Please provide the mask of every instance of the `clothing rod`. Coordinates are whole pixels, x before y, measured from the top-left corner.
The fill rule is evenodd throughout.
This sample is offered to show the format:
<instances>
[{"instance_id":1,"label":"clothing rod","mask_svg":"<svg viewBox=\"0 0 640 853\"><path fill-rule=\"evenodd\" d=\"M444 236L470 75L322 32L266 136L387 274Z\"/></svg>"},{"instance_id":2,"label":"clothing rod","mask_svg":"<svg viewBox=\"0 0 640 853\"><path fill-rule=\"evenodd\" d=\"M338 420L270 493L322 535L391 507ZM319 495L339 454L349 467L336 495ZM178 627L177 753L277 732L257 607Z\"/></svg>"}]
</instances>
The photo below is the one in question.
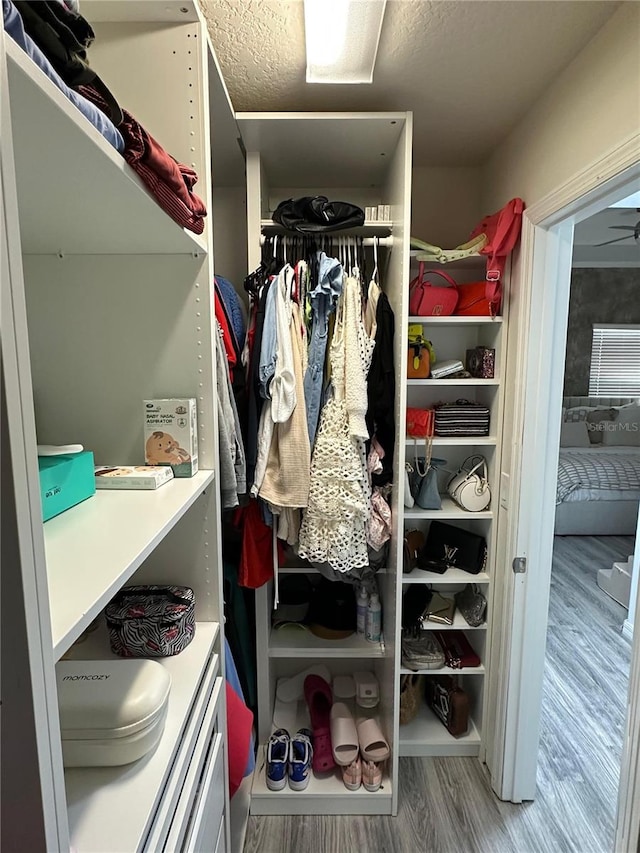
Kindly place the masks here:
<instances>
[{"instance_id":1,"label":"clothing rod","mask_svg":"<svg viewBox=\"0 0 640 853\"><path fill-rule=\"evenodd\" d=\"M372 237L368 237L362 238L362 245L366 247L373 246L377 242L378 246L392 248L394 239L392 235L387 237L382 237L378 238ZM260 235L260 246L264 245L266 239L265 235ZM289 237L294 235L286 235L285 239ZM355 237L352 239L359 240L360 238ZM299 235L302 236L314 236L312 235ZM279 236L282 238L283 234ZM331 232L335 234L337 232Z\"/></svg>"}]
</instances>

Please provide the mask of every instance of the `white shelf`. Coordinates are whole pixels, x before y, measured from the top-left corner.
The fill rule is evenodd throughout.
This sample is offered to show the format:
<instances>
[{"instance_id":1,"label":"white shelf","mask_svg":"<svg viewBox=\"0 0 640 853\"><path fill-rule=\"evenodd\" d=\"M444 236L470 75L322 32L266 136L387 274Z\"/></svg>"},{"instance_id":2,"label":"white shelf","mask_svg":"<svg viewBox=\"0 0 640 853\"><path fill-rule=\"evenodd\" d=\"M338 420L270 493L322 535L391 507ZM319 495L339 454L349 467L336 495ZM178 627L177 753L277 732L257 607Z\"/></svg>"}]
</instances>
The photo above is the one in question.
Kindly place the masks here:
<instances>
[{"instance_id":1,"label":"white shelf","mask_svg":"<svg viewBox=\"0 0 640 853\"><path fill-rule=\"evenodd\" d=\"M444 624L426 620L422 624L422 630L439 631L461 630L465 631L485 631L487 627L486 623L476 627L470 626L466 621L460 612L457 609L454 614L452 625ZM445 670L450 674L455 674L456 670Z\"/></svg>"},{"instance_id":2,"label":"white shelf","mask_svg":"<svg viewBox=\"0 0 640 853\"><path fill-rule=\"evenodd\" d=\"M470 583L485 584L490 583L491 578L487 573L483 572L474 575L457 568L450 568L443 574L423 570L416 568L409 574L403 574L402 581L403 584L421 583L438 584L465 584Z\"/></svg>"},{"instance_id":3,"label":"white shelf","mask_svg":"<svg viewBox=\"0 0 640 853\"><path fill-rule=\"evenodd\" d=\"M192 478L175 479L154 491L98 491L95 496L45 523L44 531L54 654L56 660L65 652L191 506L214 479L214 471L201 471Z\"/></svg>"},{"instance_id":4,"label":"white shelf","mask_svg":"<svg viewBox=\"0 0 640 853\"><path fill-rule=\"evenodd\" d=\"M414 674L427 676L450 675L456 676L461 675L485 675L485 668L482 664L477 667L466 667L459 669L454 669L446 666L438 669L428 669L416 671L401 667L400 671L401 675L409 675Z\"/></svg>"},{"instance_id":5,"label":"white shelf","mask_svg":"<svg viewBox=\"0 0 640 853\"><path fill-rule=\"evenodd\" d=\"M474 378L464 379L450 379L446 378L440 379L406 379L407 386L499 386L500 380L496 378L492 379L480 379Z\"/></svg>"},{"instance_id":6,"label":"white shelf","mask_svg":"<svg viewBox=\"0 0 640 853\"><path fill-rule=\"evenodd\" d=\"M184 230L162 210L124 159L102 136L91 123L62 93L10 37L5 42L7 55L22 246L23 252L30 254L202 254L206 252L206 238ZM81 187L91 190L79 193Z\"/></svg>"},{"instance_id":7,"label":"white shelf","mask_svg":"<svg viewBox=\"0 0 640 853\"><path fill-rule=\"evenodd\" d=\"M451 498L442 495L442 510L424 510L416 507L412 509L404 509L404 520L429 519L464 519L468 520L479 519L493 518L493 513L490 509L477 512L470 512L460 508Z\"/></svg>"},{"instance_id":8,"label":"white shelf","mask_svg":"<svg viewBox=\"0 0 640 853\"><path fill-rule=\"evenodd\" d=\"M204 673L210 660L219 628L219 624L198 622L193 642L181 653L173 657L158 659L171 675L171 687L166 721L162 739L152 752L138 761L121 767L73 768L65 770L65 779L71 843L76 853L103 853L107 851L132 851L141 849L147 832L151 825L166 782L172 770L172 764L181 744L181 740ZM79 644L72 652L74 659L99 659L112 658L105 631L90 636L85 643ZM216 670L219 662L213 661Z\"/></svg>"},{"instance_id":9,"label":"white shelf","mask_svg":"<svg viewBox=\"0 0 640 853\"><path fill-rule=\"evenodd\" d=\"M317 776L313 775L305 791L292 791L288 786L278 792L270 791L266 784L265 771L265 747L261 745L257 755L251 797L251 815L299 815L308 814L331 815L342 815L390 814L392 793L388 772L384 773L381 787L375 792L368 792L362 786L356 791L350 791L344 786L339 767L331 772Z\"/></svg>"},{"instance_id":10,"label":"white shelf","mask_svg":"<svg viewBox=\"0 0 640 853\"><path fill-rule=\"evenodd\" d=\"M497 437L491 436L470 436L442 437L434 436L432 440L433 446L493 446L497 444ZM406 437L406 445L413 447L416 440L419 445L425 440L421 438L415 439L411 437Z\"/></svg>"},{"instance_id":11,"label":"white shelf","mask_svg":"<svg viewBox=\"0 0 640 853\"><path fill-rule=\"evenodd\" d=\"M416 718L408 724L400 726L399 733L399 756L474 756L479 753L480 743L480 735L473 721L469 719L469 729L466 735L454 737L449 733L443 724L426 705L422 705Z\"/></svg>"},{"instance_id":12,"label":"white shelf","mask_svg":"<svg viewBox=\"0 0 640 853\"><path fill-rule=\"evenodd\" d=\"M269 646L269 656L283 658L379 658L384 656L384 645L377 643L370 643L356 634L341 640L327 640L316 636L305 629L287 626L279 629L272 629L270 633Z\"/></svg>"},{"instance_id":13,"label":"white shelf","mask_svg":"<svg viewBox=\"0 0 640 853\"><path fill-rule=\"evenodd\" d=\"M438 326L466 326L489 325L500 325L503 321L502 316L491 317L487 316L417 316L413 315L408 317L408 324L422 324Z\"/></svg>"}]
</instances>

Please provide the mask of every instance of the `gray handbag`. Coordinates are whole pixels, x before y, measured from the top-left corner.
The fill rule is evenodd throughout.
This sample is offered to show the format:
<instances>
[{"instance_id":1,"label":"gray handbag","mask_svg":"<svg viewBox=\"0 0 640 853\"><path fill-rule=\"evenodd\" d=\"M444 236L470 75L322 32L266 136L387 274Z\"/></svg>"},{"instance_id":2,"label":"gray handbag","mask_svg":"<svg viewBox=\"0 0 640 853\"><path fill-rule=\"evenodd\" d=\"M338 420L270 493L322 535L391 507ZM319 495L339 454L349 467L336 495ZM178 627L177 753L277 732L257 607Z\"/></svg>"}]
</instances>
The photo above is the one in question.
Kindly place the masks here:
<instances>
[{"instance_id":1,"label":"gray handbag","mask_svg":"<svg viewBox=\"0 0 640 853\"><path fill-rule=\"evenodd\" d=\"M422 510L442 510L442 502L438 487L437 469L445 465L447 460L432 457L431 451L432 447L431 438L426 438L426 457L417 456L417 442L414 446L416 451L414 458L413 473L413 495L416 503Z\"/></svg>"},{"instance_id":2,"label":"gray handbag","mask_svg":"<svg viewBox=\"0 0 640 853\"><path fill-rule=\"evenodd\" d=\"M457 608L460 612L469 626L474 627L478 627L484 623L487 609L487 601L484 595L480 592L475 584L467 584L463 589L454 595Z\"/></svg>"}]
</instances>

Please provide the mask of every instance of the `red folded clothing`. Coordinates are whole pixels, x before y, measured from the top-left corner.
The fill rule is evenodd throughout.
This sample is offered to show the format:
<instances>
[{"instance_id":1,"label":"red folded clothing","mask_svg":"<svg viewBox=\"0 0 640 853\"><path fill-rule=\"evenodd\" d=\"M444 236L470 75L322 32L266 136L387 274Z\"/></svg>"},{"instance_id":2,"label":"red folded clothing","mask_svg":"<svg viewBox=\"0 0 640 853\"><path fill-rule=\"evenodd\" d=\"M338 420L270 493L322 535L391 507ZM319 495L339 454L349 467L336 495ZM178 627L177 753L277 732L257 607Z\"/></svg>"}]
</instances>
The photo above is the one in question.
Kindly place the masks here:
<instances>
[{"instance_id":1,"label":"red folded clothing","mask_svg":"<svg viewBox=\"0 0 640 853\"><path fill-rule=\"evenodd\" d=\"M204 231L204 217L207 212L203 201L191 191L198 179L197 173L187 166L176 161L139 123L128 111L123 110L124 119L118 128L125 141L124 158L145 183L160 205L171 218L181 226L198 234ZM77 91L108 115L108 105L97 90L90 86L80 86Z\"/></svg>"}]
</instances>

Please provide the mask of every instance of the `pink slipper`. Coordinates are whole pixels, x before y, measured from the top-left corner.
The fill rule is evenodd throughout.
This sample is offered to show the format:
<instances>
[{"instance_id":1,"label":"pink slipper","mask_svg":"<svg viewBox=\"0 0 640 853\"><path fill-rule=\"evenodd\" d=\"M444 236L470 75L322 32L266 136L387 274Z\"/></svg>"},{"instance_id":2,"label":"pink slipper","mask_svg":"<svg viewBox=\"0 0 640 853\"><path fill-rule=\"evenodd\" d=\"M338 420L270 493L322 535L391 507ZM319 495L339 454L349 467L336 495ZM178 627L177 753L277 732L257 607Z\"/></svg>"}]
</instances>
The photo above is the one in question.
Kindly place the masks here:
<instances>
[{"instance_id":1,"label":"pink slipper","mask_svg":"<svg viewBox=\"0 0 640 853\"><path fill-rule=\"evenodd\" d=\"M373 762L380 762L386 760L390 754L390 749L377 720L372 718L364 718L358 720L356 724L362 758L366 761Z\"/></svg>"},{"instance_id":2,"label":"pink slipper","mask_svg":"<svg viewBox=\"0 0 640 853\"><path fill-rule=\"evenodd\" d=\"M321 677L316 675L308 675L304 683L304 694L309 710L311 726L313 733L313 760L312 765L314 772L327 772L334 768L335 764L332 751L330 724L330 715L332 704L332 694L330 685Z\"/></svg>"},{"instance_id":3,"label":"pink slipper","mask_svg":"<svg viewBox=\"0 0 640 853\"><path fill-rule=\"evenodd\" d=\"M355 723L347 705L341 702L335 702L332 707L330 717L332 749L335 762L341 766L349 766L358 758L359 750L358 736Z\"/></svg>"}]
</instances>

